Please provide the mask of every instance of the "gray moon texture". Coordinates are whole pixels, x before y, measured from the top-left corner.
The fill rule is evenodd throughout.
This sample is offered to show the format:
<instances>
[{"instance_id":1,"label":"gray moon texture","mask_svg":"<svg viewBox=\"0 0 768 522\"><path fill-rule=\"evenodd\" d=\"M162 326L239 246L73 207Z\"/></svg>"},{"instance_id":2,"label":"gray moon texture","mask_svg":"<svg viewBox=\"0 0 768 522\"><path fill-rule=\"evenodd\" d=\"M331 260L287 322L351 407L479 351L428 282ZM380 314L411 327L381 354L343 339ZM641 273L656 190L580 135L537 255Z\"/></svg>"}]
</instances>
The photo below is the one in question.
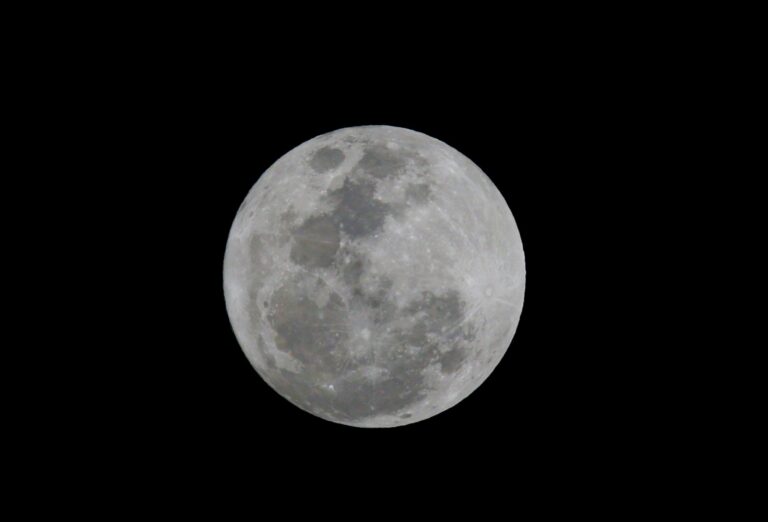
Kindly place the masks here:
<instances>
[{"instance_id":1,"label":"gray moon texture","mask_svg":"<svg viewBox=\"0 0 768 522\"><path fill-rule=\"evenodd\" d=\"M421 133L391 126L364 126L337 130L311 139L285 154L260 177L239 208L229 233L224 262L224 290L227 310L236 338L255 370L275 391L299 408L329 421L359 427L395 427L421 421L450 408L471 394L497 366L514 337L523 305L525 281L524 251L517 226L507 203L492 181L469 159L445 143Z\"/></svg>"}]
</instances>

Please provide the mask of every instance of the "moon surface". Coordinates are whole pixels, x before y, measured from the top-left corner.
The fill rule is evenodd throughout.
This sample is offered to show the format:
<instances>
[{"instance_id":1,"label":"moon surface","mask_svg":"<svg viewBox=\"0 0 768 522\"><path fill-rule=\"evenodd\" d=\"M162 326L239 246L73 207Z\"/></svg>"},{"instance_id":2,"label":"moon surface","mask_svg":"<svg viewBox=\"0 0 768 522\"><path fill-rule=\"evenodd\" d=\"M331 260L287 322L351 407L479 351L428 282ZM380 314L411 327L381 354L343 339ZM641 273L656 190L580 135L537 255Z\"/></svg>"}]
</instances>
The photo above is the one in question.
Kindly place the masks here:
<instances>
[{"instance_id":1,"label":"moon surface","mask_svg":"<svg viewBox=\"0 0 768 522\"><path fill-rule=\"evenodd\" d=\"M455 405L474 391L496 367L512 341L523 306L525 271L523 248L515 220L502 195L487 176L468 158L439 140L408 129L386 126L344 128L309 140L284 155L261 176L245 198L232 224L224 259L224 290L227 310L237 340L256 371L275 391L298 407L327 420L357 427L394 427L424 420Z\"/></svg>"}]
</instances>

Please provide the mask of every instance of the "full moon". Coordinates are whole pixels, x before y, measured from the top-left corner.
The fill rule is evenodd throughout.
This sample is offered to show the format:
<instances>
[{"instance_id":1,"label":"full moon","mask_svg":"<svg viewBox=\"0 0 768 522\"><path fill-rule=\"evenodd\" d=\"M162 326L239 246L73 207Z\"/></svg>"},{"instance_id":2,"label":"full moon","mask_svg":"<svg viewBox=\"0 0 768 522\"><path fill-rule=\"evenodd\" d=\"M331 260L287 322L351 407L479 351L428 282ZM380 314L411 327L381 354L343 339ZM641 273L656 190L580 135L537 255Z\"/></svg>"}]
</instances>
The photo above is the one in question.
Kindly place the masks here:
<instances>
[{"instance_id":1,"label":"full moon","mask_svg":"<svg viewBox=\"0 0 768 522\"><path fill-rule=\"evenodd\" d=\"M493 371L511 343L522 311L525 282L525 263L521 239L511 211L495 185L472 161L445 143L419 132L390 126L364 126L337 130L311 139L285 154L257 180L237 212L227 241L223 273L226 307L236 338L255 370L275 391L299 408L329 421L359 427L394 427L421 421L450 408L471 394Z\"/></svg>"}]
</instances>

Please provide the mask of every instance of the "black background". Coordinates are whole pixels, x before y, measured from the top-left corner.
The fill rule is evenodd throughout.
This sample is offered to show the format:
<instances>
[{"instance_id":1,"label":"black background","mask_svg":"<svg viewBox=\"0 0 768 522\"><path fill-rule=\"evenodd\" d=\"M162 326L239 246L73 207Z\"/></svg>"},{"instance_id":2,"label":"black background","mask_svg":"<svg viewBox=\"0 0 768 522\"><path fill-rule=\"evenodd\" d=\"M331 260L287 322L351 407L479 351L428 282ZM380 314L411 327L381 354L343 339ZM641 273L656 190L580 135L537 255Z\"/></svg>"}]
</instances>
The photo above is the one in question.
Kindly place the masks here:
<instances>
[{"instance_id":1,"label":"black background","mask_svg":"<svg viewBox=\"0 0 768 522\"><path fill-rule=\"evenodd\" d=\"M32 18L50 38L37 38L32 30L13 42L12 53L23 71L10 75L26 96L8 97L24 118L12 134L27 144L19 176L34 185L24 211L13 216L11 228L39 213L43 221L27 239L45 252L31 256L26 246L8 255L35 268L34 278L8 273L24 285L42 279L44 287L27 292L33 301L16 307L32 320L26 340L6 350L31 356L36 374L8 396L23 413L27 447L14 446L34 487L56 470L55 489L69 485L91 500L115 490L122 497L111 505L122 510L151 491L159 500L178 490L180 505L196 507L214 483L240 483L255 515L265 516L275 489L291 496L278 513L293 518L294 507L339 514L356 498L369 502L363 516L389 509L401 515L411 501L451 509L468 504L475 514L499 501L508 509L531 490L536 507L597 506L644 481L643 470L652 477L623 508L642 506L660 481L667 497L677 494L685 452L704 469L694 434L676 430L695 407L710 408L685 381L702 346L690 341L690 330L708 331L718 312L707 295L692 327L664 330L681 319L692 294L680 282L697 266L709 273L693 282L705 292L721 283L709 255L721 245L712 239L712 209L694 213L687 208L708 169L690 166L694 157L706 164L717 150L695 133L708 134L714 120L710 102L723 94L704 89L722 75L711 67L714 57L730 63L735 55L721 46L717 24L695 22L695 14L651 13L652 24L639 14L544 7L542 16L478 9L444 7L426 17L377 5L348 24L342 15L331 24L298 5L288 13L213 13L209 8L105 15L93 24L94 12L73 13L83 30L50 11L47 32L38 13ZM478 390L453 408L423 422L392 429L360 429L330 423L293 407L263 383L241 352L227 319L222 288L222 264L228 231L240 203L261 174L284 153L316 135L351 125L404 126L440 139L467 155L493 180L511 207L523 240L527 272L525 302L516 336L498 368ZM681 28L718 36L708 48ZM681 262L675 248L695 251L695 262ZM27 460L37 453L49 460L42 469ZM86 488L73 479L78 472L93 479ZM717 380L717 372L698 372L703 380Z\"/></svg>"},{"instance_id":2,"label":"black background","mask_svg":"<svg viewBox=\"0 0 768 522\"><path fill-rule=\"evenodd\" d=\"M417 480L415 473L463 470L469 478L489 466L504 473L519 466L538 476L553 466L574 472L599 456L642 454L636 438L646 430L639 420L645 413L638 399L653 383L640 384L640 368L653 350L639 350L641 331L627 325L627 302L646 291L633 245L643 241L626 210L635 203L648 179L637 134L652 108L652 98L622 87L628 80L621 71L565 60L557 66L535 60L502 70L487 63L435 61L430 68L404 69L396 74L362 68L338 78L320 58L286 69L264 63L249 69L236 59L198 56L195 60L152 62L153 74L125 78L103 119L125 124L120 133L106 139L110 157L119 156L117 175L108 181L112 197L99 200L108 219L93 228L120 226L124 234L106 248L122 261L120 279L109 292L125 295L126 314L111 318L102 339L119 344L90 361L98 380L116 392L95 397L105 419L104 429L130 458L171 463L176 471L210 465L286 472L299 468L332 477L346 469L399 469L405 480ZM472 159L496 184L512 210L524 244L527 276L524 308L515 338L498 368L478 390L451 409L425 421L393 429L360 429L327 422L292 406L260 379L240 350L227 318L222 287L223 255L231 222L248 190L274 161L297 145L317 135L347 126L383 124L410 128L442 140Z\"/></svg>"}]
</instances>

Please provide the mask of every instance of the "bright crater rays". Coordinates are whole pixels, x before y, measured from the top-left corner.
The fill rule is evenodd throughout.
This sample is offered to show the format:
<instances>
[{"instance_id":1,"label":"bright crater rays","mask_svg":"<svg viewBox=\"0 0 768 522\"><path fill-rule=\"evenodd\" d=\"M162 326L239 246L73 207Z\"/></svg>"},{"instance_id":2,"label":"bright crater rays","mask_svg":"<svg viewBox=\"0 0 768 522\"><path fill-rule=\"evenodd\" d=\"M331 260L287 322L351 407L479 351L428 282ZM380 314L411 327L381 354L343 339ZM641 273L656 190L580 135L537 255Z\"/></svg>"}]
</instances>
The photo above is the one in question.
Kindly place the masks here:
<instances>
[{"instance_id":1,"label":"bright crater rays","mask_svg":"<svg viewBox=\"0 0 768 522\"><path fill-rule=\"evenodd\" d=\"M447 409L471 394L496 367L513 338L522 308L525 282L524 254L518 230L505 200L487 176L467 158L441 141L411 130L385 126L346 128L316 137L284 155L262 175L242 203L229 233L224 262L224 291L229 318L238 341L254 368L273 389L298 407L327 420L359 427L392 427L420 421Z\"/></svg>"}]
</instances>

